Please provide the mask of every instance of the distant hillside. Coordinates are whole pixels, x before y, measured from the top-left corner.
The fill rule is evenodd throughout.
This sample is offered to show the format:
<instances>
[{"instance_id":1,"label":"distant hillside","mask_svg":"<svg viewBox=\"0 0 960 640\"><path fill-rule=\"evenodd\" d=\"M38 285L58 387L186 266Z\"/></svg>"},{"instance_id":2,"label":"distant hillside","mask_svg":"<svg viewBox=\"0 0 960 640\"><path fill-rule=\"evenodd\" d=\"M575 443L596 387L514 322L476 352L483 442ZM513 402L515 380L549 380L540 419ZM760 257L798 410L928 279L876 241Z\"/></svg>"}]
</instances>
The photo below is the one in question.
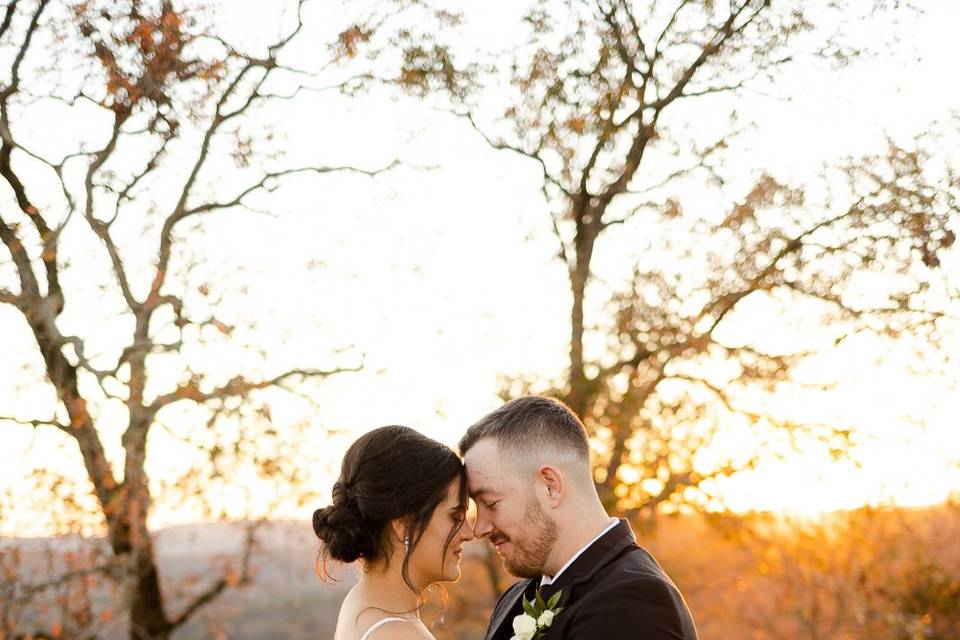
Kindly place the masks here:
<instances>
[{"instance_id":1,"label":"distant hillside","mask_svg":"<svg viewBox=\"0 0 960 640\"><path fill-rule=\"evenodd\" d=\"M335 627L337 611L346 592L355 582L355 572L348 568L337 577L342 581L336 584L324 584L316 574L315 565L319 544L308 522L284 522L265 523L257 532L257 549L252 559L255 577L251 585L229 592L205 609L176 636L177 640L189 640L215 637L242 640L261 638L332 638ZM241 549L243 528L233 524L176 526L162 531L157 536L160 565L167 572L165 578L173 584L190 575L212 555L228 553L235 557Z\"/></svg>"},{"instance_id":2,"label":"distant hillside","mask_svg":"<svg viewBox=\"0 0 960 640\"><path fill-rule=\"evenodd\" d=\"M954 640L960 637L960 514L960 504L927 509L867 509L832 515L820 521L784 521L762 513L748 516L662 516L655 527L635 526L639 543L651 551L683 591L704 639L775 640L806 637L882 640ZM342 569L338 584L324 584L314 573L318 544L307 522L265 523L258 532L253 584L230 591L205 608L175 636L176 640L294 638L331 639L340 602L355 580L354 568ZM156 533L157 550L170 611L178 611L191 595L222 574L223 566L241 550L243 524L218 523L173 527ZM467 544L462 581L432 592L424 616L442 640L476 640L481 636L494 600L512 581L486 543ZM64 558L103 543L73 538L0 540L0 559L18 557L22 574L33 584L63 570ZM19 632L49 629L57 615L48 610L24 609L17 625ZM125 639L125 622L120 616L98 623L98 639ZM91 615L95 621L105 609L117 610L117 595L104 590L94 593Z\"/></svg>"},{"instance_id":3,"label":"distant hillside","mask_svg":"<svg viewBox=\"0 0 960 640\"><path fill-rule=\"evenodd\" d=\"M339 603L355 580L353 569L343 571L338 584L324 584L314 572L318 543L307 522L270 522L259 527L256 548L251 561L255 576L251 585L229 591L205 608L175 636L179 640L206 638L228 638L242 640L261 638L332 638ZM156 532L156 548L164 586L170 596L169 605L174 612L194 593L222 574L224 564L239 554L243 538L243 525L234 522L177 526ZM32 575L30 582L41 582L65 570L62 563L49 564L51 555L75 552L94 543L73 538L47 539L0 539L0 553L15 548L19 549L24 575ZM115 617L103 626L97 638L112 640L126 637L123 617ZM51 616L32 612L42 620L21 619L18 627L25 632L49 627ZM117 609L102 600L111 598L104 591L97 599L103 609Z\"/></svg>"}]
</instances>

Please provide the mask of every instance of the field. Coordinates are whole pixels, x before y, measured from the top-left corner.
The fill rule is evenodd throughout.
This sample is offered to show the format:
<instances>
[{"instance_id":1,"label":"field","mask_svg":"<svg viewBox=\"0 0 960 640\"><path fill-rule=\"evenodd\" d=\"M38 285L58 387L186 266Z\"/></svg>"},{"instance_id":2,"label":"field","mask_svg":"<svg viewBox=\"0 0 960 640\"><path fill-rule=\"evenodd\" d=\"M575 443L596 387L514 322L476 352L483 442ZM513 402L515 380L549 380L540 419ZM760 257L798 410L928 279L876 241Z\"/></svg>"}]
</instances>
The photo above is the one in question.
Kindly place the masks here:
<instances>
[{"instance_id":1,"label":"field","mask_svg":"<svg viewBox=\"0 0 960 640\"><path fill-rule=\"evenodd\" d=\"M762 514L747 516L661 516L656 523L635 524L640 543L653 553L681 588L696 619L701 637L753 640L780 638L949 639L960 635L960 504L921 510L875 509L833 514L820 520L790 520ZM252 583L228 590L174 636L180 640L207 638L331 638L340 600L356 578L353 568L340 568L338 584L323 583L314 572L317 544L306 522L273 522L260 527ZM125 621L110 587L87 576L63 582L30 607L16 602L26 584L36 584L96 556L97 540L61 539L3 539L0 551L8 587L3 593L7 637L40 632L67 637L84 624L103 640L125 637ZM165 587L173 610L223 571L241 545L241 527L236 523L180 526L160 531L155 538ZM496 594L511 583L485 542L468 545L462 581L431 590L424 613L439 637L469 640L480 637Z\"/></svg>"}]
</instances>

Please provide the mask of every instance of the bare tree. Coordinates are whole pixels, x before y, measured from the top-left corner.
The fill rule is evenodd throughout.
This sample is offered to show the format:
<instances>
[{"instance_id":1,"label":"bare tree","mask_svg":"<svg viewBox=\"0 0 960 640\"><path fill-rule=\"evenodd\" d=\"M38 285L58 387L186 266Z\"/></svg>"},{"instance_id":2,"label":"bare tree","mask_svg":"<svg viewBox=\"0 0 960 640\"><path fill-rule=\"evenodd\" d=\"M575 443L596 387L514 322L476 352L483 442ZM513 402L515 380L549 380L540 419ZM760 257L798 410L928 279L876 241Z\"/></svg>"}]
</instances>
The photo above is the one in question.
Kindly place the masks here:
<instances>
[{"instance_id":1,"label":"bare tree","mask_svg":"<svg viewBox=\"0 0 960 640\"><path fill-rule=\"evenodd\" d=\"M298 393L303 383L358 369L361 359L347 349L317 366L316 355L305 355L303 365L276 371L266 364L226 374L197 352L212 344L232 344L257 354L222 308L219 287L194 282L190 274L203 259L190 251L210 215L262 214L269 195L290 178L350 172L372 176L393 166L365 167L284 164L262 119L265 107L314 91L352 91L373 77L371 71L348 71L338 63L358 56L382 22L398 12L402 3L387 3L316 48L306 67L294 62L287 52L301 43L308 0L288 5L280 34L274 41L242 47L216 34L203 7L179 5L168 0L126 2L51 0L10 0L0 10L0 49L6 73L0 83L0 172L5 188L0 234L7 256L0 263L0 304L16 310L27 327L56 400L40 415L22 415L23 407L3 412L2 422L59 430L78 448L109 546L101 566L76 567L45 584L22 583L3 595L5 624L10 605L97 572L120 581L131 638L167 638L220 593L249 579L253 528L239 558L173 610L163 586L147 521L157 496L147 474L148 444L157 428L167 429L199 456L178 482L160 489L204 501L203 487L226 481L240 467L279 487L298 487L303 471L277 462L296 459L296 440L274 428L269 409L272 390ZM112 324L74 333L65 319L102 311ZM122 460L115 462L109 455L110 421L122 414ZM56 121L74 123L66 135L61 126L54 141L45 130ZM100 272L99 292L83 281ZM165 419L186 421L191 427L172 429ZM49 120L36 125L36 114L43 112Z\"/></svg>"},{"instance_id":2,"label":"bare tree","mask_svg":"<svg viewBox=\"0 0 960 640\"><path fill-rule=\"evenodd\" d=\"M790 185L768 173L744 169L744 150L736 148L750 127L737 119L738 101L777 91L786 71L807 64L844 64L861 53L845 42L842 21L913 11L900 3L875 3L854 19L845 3L685 0L541 0L525 16L529 37L516 51L479 62L475 69L475 92L454 92L454 108L496 149L519 154L539 167L549 224L571 288L569 368L560 381L521 380L507 385L505 395L534 391L558 394L585 420L602 461L595 474L604 502L612 509L634 515L669 502L707 502L710 482L756 465L749 447L704 466L696 460L727 424L744 424L758 439L769 433L818 439L839 455L849 443L848 425L824 424L778 412L769 399L790 384L797 365L836 348L855 335L914 338L931 345L950 317L948 300L957 298L939 267L941 254L954 244L959 180L935 134L904 145L890 142L888 152L835 164L815 185ZM811 329L791 344L776 343L750 315L757 308L777 308L780 320L798 314ZM626 274L598 265L598 258L613 254L634 267ZM707 113L711 123L730 117L721 127L699 123ZM741 186L748 171L753 184Z\"/></svg>"}]
</instances>

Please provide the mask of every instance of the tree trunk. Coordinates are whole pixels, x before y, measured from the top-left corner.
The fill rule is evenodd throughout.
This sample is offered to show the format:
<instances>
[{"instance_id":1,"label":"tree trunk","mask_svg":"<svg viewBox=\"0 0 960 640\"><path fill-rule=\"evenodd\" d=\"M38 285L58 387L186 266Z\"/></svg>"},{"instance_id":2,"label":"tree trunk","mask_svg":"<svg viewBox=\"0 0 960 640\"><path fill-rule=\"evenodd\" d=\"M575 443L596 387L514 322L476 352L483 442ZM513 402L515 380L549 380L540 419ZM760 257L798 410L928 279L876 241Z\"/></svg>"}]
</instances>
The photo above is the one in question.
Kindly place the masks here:
<instances>
[{"instance_id":1,"label":"tree trunk","mask_svg":"<svg viewBox=\"0 0 960 640\"><path fill-rule=\"evenodd\" d=\"M136 377L137 381L131 380L130 422L123 436L123 444L126 451L125 472L125 498L131 556L130 640L164 640L170 636L172 627L166 616L152 541L146 522L151 502L147 477L145 470L147 435L152 417L146 413L140 403L143 385L146 378L142 358L133 358L131 365L131 378Z\"/></svg>"},{"instance_id":2,"label":"tree trunk","mask_svg":"<svg viewBox=\"0 0 960 640\"><path fill-rule=\"evenodd\" d=\"M572 294L571 323L569 387L566 402L573 412L584 421L586 416L588 394L586 374L584 368L583 349L584 315L583 303L587 277L587 269L581 269L578 255L578 264L575 270L570 274Z\"/></svg>"},{"instance_id":3,"label":"tree trunk","mask_svg":"<svg viewBox=\"0 0 960 640\"><path fill-rule=\"evenodd\" d=\"M590 277L590 264L595 241L602 229L601 222L602 211L585 204L581 198L574 206L574 217L576 221L576 235L574 241L574 264L569 267L569 275L572 295L571 318L569 388L565 401L575 414L586 422L591 397L590 384L586 374L583 348L585 291Z\"/></svg>"},{"instance_id":4,"label":"tree trunk","mask_svg":"<svg viewBox=\"0 0 960 640\"><path fill-rule=\"evenodd\" d=\"M117 519L117 526L110 532L112 550L116 556L128 556L127 573L130 618L129 635L131 640L165 640L170 637L171 626L165 615L162 595L152 541L146 529L146 513L138 513L136 500L125 499L126 510L122 517Z\"/></svg>"},{"instance_id":5,"label":"tree trunk","mask_svg":"<svg viewBox=\"0 0 960 640\"><path fill-rule=\"evenodd\" d=\"M130 640L165 640L170 637L171 627L165 616L162 596L152 543L148 537L145 542L133 551L132 563L135 573L133 580L132 599L130 609Z\"/></svg>"}]
</instances>

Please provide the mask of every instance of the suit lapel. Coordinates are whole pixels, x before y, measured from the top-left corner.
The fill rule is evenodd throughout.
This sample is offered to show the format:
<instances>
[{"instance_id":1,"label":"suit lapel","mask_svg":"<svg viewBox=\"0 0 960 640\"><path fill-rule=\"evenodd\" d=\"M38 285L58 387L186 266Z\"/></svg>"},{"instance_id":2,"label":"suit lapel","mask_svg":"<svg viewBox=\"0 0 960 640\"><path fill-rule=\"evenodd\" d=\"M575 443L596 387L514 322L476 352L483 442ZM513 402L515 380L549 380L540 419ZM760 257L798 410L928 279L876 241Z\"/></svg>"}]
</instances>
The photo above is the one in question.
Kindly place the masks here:
<instances>
[{"instance_id":1,"label":"suit lapel","mask_svg":"<svg viewBox=\"0 0 960 640\"><path fill-rule=\"evenodd\" d=\"M587 548L552 584L544 586L540 591L545 601L562 588L561 604L567 603L573 588L578 584L588 581L602 568L614 560L631 547L636 548L635 537L627 521L622 518L618 524ZM483 640L493 640L499 637L501 628L506 622L512 624L512 614L517 615L522 612L519 604L521 596L527 592L532 599L535 584L539 586L540 580L525 579L510 588L516 590L499 603ZM502 638L509 638L512 634L512 625L509 632Z\"/></svg>"},{"instance_id":2,"label":"suit lapel","mask_svg":"<svg viewBox=\"0 0 960 640\"><path fill-rule=\"evenodd\" d=\"M589 581L599 570L607 565L618 557L630 547L636 547L635 537L627 521L621 518L618 524L591 545L551 584L545 586L540 590L544 600L548 599L558 591L563 590L560 602L566 602L570 595L572 588L581 583Z\"/></svg>"},{"instance_id":3,"label":"suit lapel","mask_svg":"<svg viewBox=\"0 0 960 640\"><path fill-rule=\"evenodd\" d=\"M522 595L530 589L530 585L535 581L526 578L510 588L515 591L502 601L495 611L494 616L487 630L484 640L491 640L497 636L499 631L511 612L518 608L520 601ZM512 625L511 627L511 636L512 634Z\"/></svg>"}]
</instances>

